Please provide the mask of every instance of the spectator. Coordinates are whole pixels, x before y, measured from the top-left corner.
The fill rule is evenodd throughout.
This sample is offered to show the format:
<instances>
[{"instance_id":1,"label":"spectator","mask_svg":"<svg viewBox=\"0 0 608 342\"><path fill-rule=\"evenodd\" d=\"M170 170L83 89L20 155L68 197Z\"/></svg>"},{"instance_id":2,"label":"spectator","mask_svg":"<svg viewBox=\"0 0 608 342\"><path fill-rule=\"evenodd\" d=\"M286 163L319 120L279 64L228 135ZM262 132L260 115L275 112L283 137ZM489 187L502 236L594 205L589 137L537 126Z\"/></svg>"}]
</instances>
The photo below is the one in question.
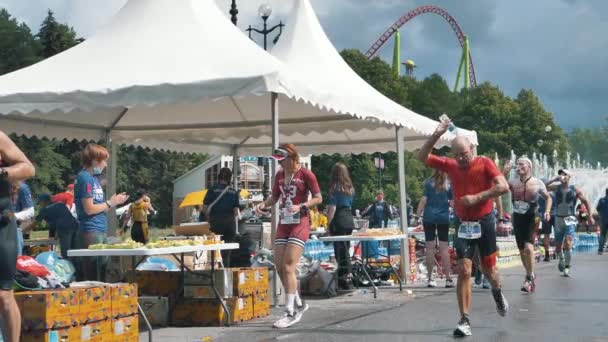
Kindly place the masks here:
<instances>
[{"instance_id":1,"label":"spectator","mask_svg":"<svg viewBox=\"0 0 608 342\"><path fill-rule=\"evenodd\" d=\"M145 190L142 189L137 192L135 202L132 203L129 208L129 214L133 222L131 229L131 239L144 244L148 242L149 238L148 213L155 211Z\"/></svg>"},{"instance_id":2,"label":"spectator","mask_svg":"<svg viewBox=\"0 0 608 342\"><path fill-rule=\"evenodd\" d=\"M389 204L384 201L384 194L382 190L379 190L376 195L376 201L372 204L367 207L362 214L363 217L370 216L370 228L379 228L386 227L389 219L392 219L392 215Z\"/></svg>"}]
</instances>

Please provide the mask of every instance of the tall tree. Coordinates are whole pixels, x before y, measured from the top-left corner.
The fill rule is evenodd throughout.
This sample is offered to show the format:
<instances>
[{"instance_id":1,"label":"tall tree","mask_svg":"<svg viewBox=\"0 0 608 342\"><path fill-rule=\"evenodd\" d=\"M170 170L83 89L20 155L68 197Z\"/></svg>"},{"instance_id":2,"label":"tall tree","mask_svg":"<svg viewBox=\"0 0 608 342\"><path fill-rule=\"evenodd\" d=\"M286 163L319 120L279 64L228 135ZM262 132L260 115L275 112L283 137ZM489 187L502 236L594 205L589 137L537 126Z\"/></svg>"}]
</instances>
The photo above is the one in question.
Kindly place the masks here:
<instances>
[{"instance_id":1,"label":"tall tree","mask_svg":"<svg viewBox=\"0 0 608 342\"><path fill-rule=\"evenodd\" d=\"M27 25L23 23L18 23L16 19L12 17L8 11L2 8L0 11L0 75L17 70L35 63L40 60L38 53L40 47L38 43L35 39Z\"/></svg>"},{"instance_id":2,"label":"tall tree","mask_svg":"<svg viewBox=\"0 0 608 342\"><path fill-rule=\"evenodd\" d=\"M81 38L76 38L76 33L73 28L65 24L58 23L55 18L53 13L49 8L47 16L44 20L37 36L42 46L42 57L47 58L53 56L78 44L84 40Z\"/></svg>"}]
</instances>

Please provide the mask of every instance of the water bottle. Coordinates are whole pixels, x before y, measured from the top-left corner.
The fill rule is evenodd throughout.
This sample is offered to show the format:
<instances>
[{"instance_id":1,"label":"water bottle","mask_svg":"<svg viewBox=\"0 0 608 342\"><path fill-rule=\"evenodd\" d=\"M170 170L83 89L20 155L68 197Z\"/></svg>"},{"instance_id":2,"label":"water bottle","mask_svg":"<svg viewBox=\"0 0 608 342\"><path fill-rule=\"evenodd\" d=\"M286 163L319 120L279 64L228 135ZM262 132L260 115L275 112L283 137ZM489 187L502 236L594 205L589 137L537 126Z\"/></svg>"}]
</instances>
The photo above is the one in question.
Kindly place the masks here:
<instances>
[{"instance_id":1,"label":"water bottle","mask_svg":"<svg viewBox=\"0 0 608 342\"><path fill-rule=\"evenodd\" d=\"M453 133L455 134L457 129L453 122L451 122L449 117L445 114L442 114L439 118L440 122L450 122L448 126L448 130Z\"/></svg>"}]
</instances>

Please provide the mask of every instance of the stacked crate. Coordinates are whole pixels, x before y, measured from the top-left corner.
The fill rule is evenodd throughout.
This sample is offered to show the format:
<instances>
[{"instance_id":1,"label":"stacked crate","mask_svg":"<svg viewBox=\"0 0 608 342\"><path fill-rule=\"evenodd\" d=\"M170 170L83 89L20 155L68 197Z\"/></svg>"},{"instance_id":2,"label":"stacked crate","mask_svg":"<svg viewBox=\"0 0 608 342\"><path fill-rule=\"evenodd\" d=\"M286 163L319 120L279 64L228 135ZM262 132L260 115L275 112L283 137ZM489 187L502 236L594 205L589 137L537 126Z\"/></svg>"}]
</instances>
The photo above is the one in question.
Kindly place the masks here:
<instances>
[{"instance_id":1,"label":"stacked crate","mask_svg":"<svg viewBox=\"0 0 608 342\"><path fill-rule=\"evenodd\" d=\"M139 331L137 325L137 285L117 284L110 286L23 292L16 293L16 299L22 315L22 341L32 342L67 341L139 341Z\"/></svg>"},{"instance_id":2,"label":"stacked crate","mask_svg":"<svg viewBox=\"0 0 608 342\"><path fill-rule=\"evenodd\" d=\"M150 324L154 327L165 327L169 325L170 297L172 302L178 298L181 287L181 272L155 271L137 271L136 275L136 279L139 289L140 296L139 301L140 306L146 315Z\"/></svg>"}]
</instances>

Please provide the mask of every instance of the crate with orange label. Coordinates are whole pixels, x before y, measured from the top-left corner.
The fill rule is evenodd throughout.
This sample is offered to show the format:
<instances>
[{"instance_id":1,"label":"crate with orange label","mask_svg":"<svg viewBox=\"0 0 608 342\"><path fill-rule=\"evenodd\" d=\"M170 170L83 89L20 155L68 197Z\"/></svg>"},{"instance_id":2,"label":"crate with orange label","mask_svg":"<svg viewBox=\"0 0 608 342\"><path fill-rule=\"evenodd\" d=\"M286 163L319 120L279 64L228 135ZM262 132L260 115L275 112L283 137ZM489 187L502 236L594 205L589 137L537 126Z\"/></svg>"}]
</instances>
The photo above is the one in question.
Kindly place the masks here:
<instances>
[{"instance_id":1,"label":"crate with orange label","mask_svg":"<svg viewBox=\"0 0 608 342\"><path fill-rule=\"evenodd\" d=\"M139 324L138 315L133 315L131 316L112 319L112 331L113 341L119 341L123 342L138 341L139 339Z\"/></svg>"},{"instance_id":2,"label":"crate with orange label","mask_svg":"<svg viewBox=\"0 0 608 342\"><path fill-rule=\"evenodd\" d=\"M171 319L174 326L219 326L225 324L225 314L221 305L217 299L183 299L175 304L172 312ZM251 295L243 297L233 297L226 300L226 303L231 316L231 323L242 322L252 319L253 315L253 298Z\"/></svg>"},{"instance_id":3,"label":"crate with orange label","mask_svg":"<svg viewBox=\"0 0 608 342\"><path fill-rule=\"evenodd\" d=\"M91 322L96 322L105 320L111 316L111 287L102 286L100 287L79 288L79 320L80 324L87 324Z\"/></svg>"},{"instance_id":4,"label":"crate with orange label","mask_svg":"<svg viewBox=\"0 0 608 342\"><path fill-rule=\"evenodd\" d=\"M179 292L181 288L181 272L169 271L136 271L136 281L138 288L138 294L144 296L158 296L165 297L176 296Z\"/></svg>"},{"instance_id":5,"label":"crate with orange label","mask_svg":"<svg viewBox=\"0 0 608 342\"><path fill-rule=\"evenodd\" d=\"M22 316L22 330L43 330L54 329L72 326L78 323L79 291L74 289L59 289L57 290L51 290L20 292L16 293L15 297Z\"/></svg>"},{"instance_id":6,"label":"crate with orange label","mask_svg":"<svg viewBox=\"0 0 608 342\"><path fill-rule=\"evenodd\" d=\"M123 283L121 284L114 284L110 285L111 309L111 317L113 318L130 316L138 313L137 303L138 305L138 297L137 284L129 284Z\"/></svg>"},{"instance_id":7,"label":"crate with orange label","mask_svg":"<svg viewBox=\"0 0 608 342\"><path fill-rule=\"evenodd\" d=\"M79 330L80 336L80 341L101 342L113 341L112 321L107 319L105 320L86 324L75 327Z\"/></svg>"},{"instance_id":8,"label":"crate with orange label","mask_svg":"<svg viewBox=\"0 0 608 342\"><path fill-rule=\"evenodd\" d=\"M256 292L253 296L253 318L259 318L267 316L270 314L270 300L269 291L267 290L265 291L260 291Z\"/></svg>"}]
</instances>

